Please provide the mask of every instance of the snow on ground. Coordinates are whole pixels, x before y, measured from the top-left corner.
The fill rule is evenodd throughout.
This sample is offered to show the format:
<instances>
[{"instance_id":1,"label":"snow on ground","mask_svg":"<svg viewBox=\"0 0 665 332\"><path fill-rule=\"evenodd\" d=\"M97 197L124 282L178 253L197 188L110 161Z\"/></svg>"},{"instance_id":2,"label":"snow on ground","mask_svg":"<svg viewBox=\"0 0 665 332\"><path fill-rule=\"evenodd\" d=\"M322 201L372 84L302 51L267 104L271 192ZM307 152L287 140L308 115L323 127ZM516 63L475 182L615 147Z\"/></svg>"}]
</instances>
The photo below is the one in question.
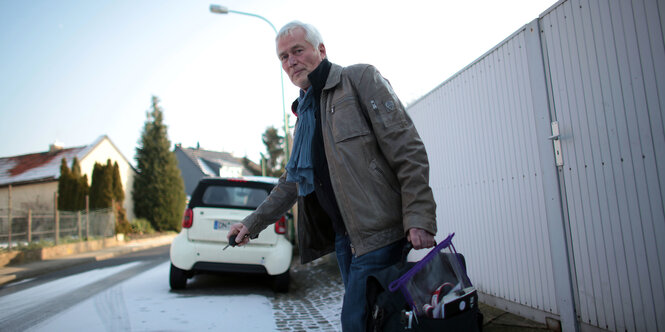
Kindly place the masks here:
<instances>
[{"instance_id":1,"label":"snow on ground","mask_svg":"<svg viewBox=\"0 0 665 332\"><path fill-rule=\"evenodd\" d=\"M117 285L81 303L34 327L29 331L201 331L205 330L224 331L273 331L277 329L274 319L271 301L264 296L256 295L239 296L235 295L213 296L198 295L194 296L171 293L168 283L169 262L167 262Z\"/></svg>"},{"instance_id":2,"label":"snow on ground","mask_svg":"<svg viewBox=\"0 0 665 332\"><path fill-rule=\"evenodd\" d=\"M137 262L117 266L99 269L79 274L66 278L60 279L5 296L0 297L0 320L11 316L27 308L33 307L36 303L45 302L100 280L108 276L121 272L138 264Z\"/></svg>"}]
</instances>

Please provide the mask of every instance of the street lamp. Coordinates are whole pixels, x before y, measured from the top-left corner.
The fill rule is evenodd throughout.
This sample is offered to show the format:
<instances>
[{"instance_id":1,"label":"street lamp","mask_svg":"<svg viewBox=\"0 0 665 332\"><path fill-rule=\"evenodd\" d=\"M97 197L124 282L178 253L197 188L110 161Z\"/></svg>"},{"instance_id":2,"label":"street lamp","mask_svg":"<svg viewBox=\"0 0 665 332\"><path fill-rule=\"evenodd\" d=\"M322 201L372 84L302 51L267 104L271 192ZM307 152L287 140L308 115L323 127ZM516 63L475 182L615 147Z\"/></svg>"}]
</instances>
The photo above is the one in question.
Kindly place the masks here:
<instances>
[{"instance_id":1,"label":"street lamp","mask_svg":"<svg viewBox=\"0 0 665 332\"><path fill-rule=\"evenodd\" d=\"M289 129L288 118L289 116L286 110L285 103L284 89L283 78L283 72L280 64L279 70L280 74L280 78L282 97L282 105L284 117L285 144L284 149L285 155L285 159L288 163L289 156ZM232 10L229 10L227 7L219 5L211 4L210 7L210 12L218 14L225 14L232 13L250 16L258 18L269 24L277 36L277 31L275 27L269 20L262 16L256 14Z\"/></svg>"}]
</instances>

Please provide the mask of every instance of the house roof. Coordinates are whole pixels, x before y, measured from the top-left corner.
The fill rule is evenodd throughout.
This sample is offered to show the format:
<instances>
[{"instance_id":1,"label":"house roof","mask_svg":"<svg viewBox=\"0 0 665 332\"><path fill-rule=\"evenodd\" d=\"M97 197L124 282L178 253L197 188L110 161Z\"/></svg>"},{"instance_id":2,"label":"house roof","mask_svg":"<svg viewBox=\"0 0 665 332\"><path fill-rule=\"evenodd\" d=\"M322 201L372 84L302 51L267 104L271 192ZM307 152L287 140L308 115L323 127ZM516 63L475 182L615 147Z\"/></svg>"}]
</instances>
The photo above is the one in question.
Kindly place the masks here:
<instances>
[{"instance_id":1,"label":"house roof","mask_svg":"<svg viewBox=\"0 0 665 332\"><path fill-rule=\"evenodd\" d=\"M232 154L225 152L219 152L199 149L191 148L184 148L176 144L176 149L180 149L192 162L196 164L201 171L208 176L219 176L219 168L223 166L244 168L242 163L242 159L234 157ZM246 176L250 173L244 170L243 173L247 172Z\"/></svg>"},{"instance_id":2,"label":"house roof","mask_svg":"<svg viewBox=\"0 0 665 332\"><path fill-rule=\"evenodd\" d=\"M10 157L0 158L0 186L33 182L40 182L59 178L60 172L61 159L66 158L69 162L76 156L79 160L88 152L88 146L63 149L58 149L50 151Z\"/></svg>"},{"instance_id":3,"label":"house roof","mask_svg":"<svg viewBox=\"0 0 665 332\"><path fill-rule=\"evenodd\" d=\"M60 176L60 171L61 159L66 158L70 163L75 157L80 161L96 146L103 140L109 138L103 135L90 145L70 148L55 148L50 151L23 155L0 158L0 186L13 185L57 180Z\"/></svg>"}]
</instances>

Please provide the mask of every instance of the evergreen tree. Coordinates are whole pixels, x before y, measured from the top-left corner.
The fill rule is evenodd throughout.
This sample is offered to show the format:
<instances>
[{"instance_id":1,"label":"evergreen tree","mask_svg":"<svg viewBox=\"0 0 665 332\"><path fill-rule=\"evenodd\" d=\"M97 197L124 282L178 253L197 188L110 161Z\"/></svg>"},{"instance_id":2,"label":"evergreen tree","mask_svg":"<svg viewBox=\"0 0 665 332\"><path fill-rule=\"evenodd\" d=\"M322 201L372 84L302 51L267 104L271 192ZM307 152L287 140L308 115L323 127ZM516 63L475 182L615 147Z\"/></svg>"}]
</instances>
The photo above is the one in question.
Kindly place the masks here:
<instances>
[{"instance_id":1,"label":"evergreen tree","mask_svg":"<svg viewBox=\"0 0 665 332\"><path fill-rule=\"evenodd\" d=\"M286 161L284 157L284 137L279 135L277 129L273 126L267 128L262 137L263 142L266 147L268 157L266 161L266 176L274 176L278 177L281 176L285 169Z\"/></svg>"},{"instance_id":2,"label":"evergreen tree","mask_svg":"<svg viewBox=\"0 0 665 332\"><path fill-rule=\"evenodd\" d=\"M76 210L85 210L86 206L86 199L89 195L90 187L88 179L86 174L82 174L84 175L78 179L78 181L79 195L78 193L79 198L77 201Z\"/></svg>"},{"instance_id":3,"label":"evergreen tree","mask_svg":"<svg viewBox=\"0 0 665 332\"><path fill-rule=\"evenodd\" d=\"M120 175L119 168L117 161L113 164L112 184L113 190L113 197L116 202L118 202L122 203L124 200L124 192Z\"/></svg>"},{"instance_id":4,"label":"evergreen tree","mask_svg":"<svg viewBox=\"0 0 665 332\"><path fill-rule=\"evenodd\" d=\"M152 96L152 109L148 113L139 144L136 150L137 172L133 187L134 211L137 218L146 218L156 230L179 230L186 199L183 182L175 154L170 149L171 144L167 134L167 127L163 122L163 112L159 104L159 98Z\"/></svg>"},{"instance_id":5,"label":"evergreen tree","mask_svg":"<svg viewBox=\"0 0 665 332\"><path fill-rule=\"evenodd\" d=\"M70 202L72 201L72 192L71 188L72 178L69 168L67 164L66 158L62 158L61 161L60 172L60 176L58 180L58 196L57 200L58 206L58 210L66 211L70 210L71 206Z\"/></svg>"},{"instance_id":6,"label":"evergreen tree","mask_svg":"<svg viewBox=\"0 0 665 332\"><path fill-rule=\"evenodd\" d=\"M71 170L72 181L71 185L73 189L72 198L73 198L72 207L76 211L85 209L85 199L88 194L89 188L87 177L84 173L82 176L80 165L77 157L74 157Z\"/></svg>"},{"instance_id":7,"label":"evergreen tree","mask_svg":"<svg viewBox=\"0 0 665 332\"><path fill-rule=\"evenodd\" d=\"M109 159L106 165L95 163L92 175L92 181L90 191L90 209L96 209L107 208L111 207L113 198L113 188L112 167Z\"/></svg>"},{"instance_id":8,"label":"evergreen tree","mask_svg":"<svg viewBox=\"0 0 665 332\"><path fill-rule=\"evenodd\" d=\"M81 169L76 157L73 159L71 171L68 167L66 159L64 157L61 161L60 174L58 181L58 209L62 211L74 211L83 210L85 207L85 197L88 193L88 184L86 175L81 175Z\"/></svg>"},{"instance_id":9,"label":"evergreen tree","mask_svg":"<svg viewBox=\"0 0 665 332\"><path fill-rule=\"evenodd\" d=\"M119 168L117 161L113 163L112 172L112 187L113 197L115 204L114 208L115 212L116 220L116 233L127 233L131 232L131 226L127 219L127 214L123 204L125 196L121 178Z\"/></svg>"},{"instance_id":10,"label":"evergreen tree","mask_svg":"<svg viewBox=\"0 0 665 332\"><path fill-rule=\"evenodd\" d=\"M79 162L77 158L78 157L74 157L72 162L72 166L71 171L72 175L77 178L81 177L81 170Z\"/></svg>"}]
</instances>

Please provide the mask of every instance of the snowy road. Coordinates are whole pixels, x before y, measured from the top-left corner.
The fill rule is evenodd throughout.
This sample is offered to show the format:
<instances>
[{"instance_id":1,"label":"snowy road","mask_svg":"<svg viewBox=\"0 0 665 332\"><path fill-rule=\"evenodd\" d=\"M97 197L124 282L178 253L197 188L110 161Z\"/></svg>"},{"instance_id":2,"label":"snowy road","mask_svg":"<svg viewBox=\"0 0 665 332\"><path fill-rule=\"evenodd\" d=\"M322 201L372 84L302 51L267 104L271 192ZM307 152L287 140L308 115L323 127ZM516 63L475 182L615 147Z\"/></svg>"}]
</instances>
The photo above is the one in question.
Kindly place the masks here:
<instances>
[{"instance_id":1,"label":"snowy road","mask_svg":"<svg viewBox=\"0 0 665 332\"><path fill-rule=\"evenodd\" d=\"M343 290L336 262L323 259L304 265L294 262L291 268L291 285L289 293L273 293L267 276L241 275L198 275L188 281L187 290L171 291L168 282L169 268L168 245L106 260L81 265L0 287L0 331L266 331L307 331L311 330L337 332L341 330L339 319Z\"/></svg>"},{"instance_id":2,"label":"snowy road","mask_svg":"<svg viewBox=\"0 0 665 332\"><path fill-rule=\"evenodd\" d=\"M165 262L137 276L104 291L27 330L30 331L156 331L202 331L206 330L221 331L241 330L262 331L272 331L276 329L270 300L262 295L188 296L170 292L168 283L169 263ZM70 284L85 283L89 277L85 274L67 278ZM103 271L110 275L131 267L132 263Z\"/></svg>"},{"instance_id":3,"label":"snowy road","mask_svg":"<svg viewBox=\"0 0 665 332\"><path fill-rule=\"evenodd\" d=\"M66 271L54 273L42 279L29 280L0 289L0 331L200 331L211 330L218 331L237 330L274 331L276 327L271 299L275 295L261 284L259 279L231 277L224 278L203 276L193 279L193 287L183 292L171 292L168 282L170 264L168 258L168 246L148 253L143 256L137 255L95 263Z\"/></svg>"}]
</instances>

